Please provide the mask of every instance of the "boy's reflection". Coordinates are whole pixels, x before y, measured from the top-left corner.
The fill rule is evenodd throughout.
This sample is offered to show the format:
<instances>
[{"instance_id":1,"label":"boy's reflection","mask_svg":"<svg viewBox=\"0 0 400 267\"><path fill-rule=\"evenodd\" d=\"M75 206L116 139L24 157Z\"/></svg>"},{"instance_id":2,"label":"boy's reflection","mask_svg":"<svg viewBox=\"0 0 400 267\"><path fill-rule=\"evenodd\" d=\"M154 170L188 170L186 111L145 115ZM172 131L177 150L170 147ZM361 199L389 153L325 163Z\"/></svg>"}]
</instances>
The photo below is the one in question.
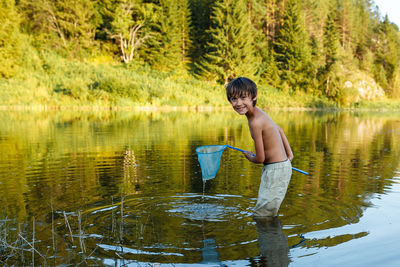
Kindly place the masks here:
<instances>
[{"instance_id":1,"label":"boy's reflection","mask_svg":"<svg viewBox=\"0 0 400 267\"><path fill-rule=\"evenodd\" d=\"M254 219L256 223L258 235L258 241L261 253L265 266L288 266L290 262L289 253L288 240L286 235L282 232L282 228L280 220L276 217L272 217L270 218L262 218Z\"/></svg>"}]
</instances>

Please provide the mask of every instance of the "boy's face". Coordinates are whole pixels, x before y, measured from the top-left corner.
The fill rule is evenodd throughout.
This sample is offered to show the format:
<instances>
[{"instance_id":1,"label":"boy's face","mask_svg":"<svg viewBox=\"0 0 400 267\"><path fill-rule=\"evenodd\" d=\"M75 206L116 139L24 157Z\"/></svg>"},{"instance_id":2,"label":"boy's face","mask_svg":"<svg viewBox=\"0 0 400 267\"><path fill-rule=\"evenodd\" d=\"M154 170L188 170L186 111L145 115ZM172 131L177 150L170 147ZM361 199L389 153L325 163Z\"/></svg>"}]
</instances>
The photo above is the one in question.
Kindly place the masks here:
<instances>
[{"instance_id":1,"label":"boy's face","mask_svg":"<svg viewBox=\"0 0 400 267\"><path fill-rule=\"evenodd\" d=\"M252 98L251 95L246 95L242 94L242 95L231 96L230 99L230 101L234 110L241 115L245 115L248 111L253 109L254 108L253 103L253 101L255 101L257 97Z\"/></svg>"}]
</instances>

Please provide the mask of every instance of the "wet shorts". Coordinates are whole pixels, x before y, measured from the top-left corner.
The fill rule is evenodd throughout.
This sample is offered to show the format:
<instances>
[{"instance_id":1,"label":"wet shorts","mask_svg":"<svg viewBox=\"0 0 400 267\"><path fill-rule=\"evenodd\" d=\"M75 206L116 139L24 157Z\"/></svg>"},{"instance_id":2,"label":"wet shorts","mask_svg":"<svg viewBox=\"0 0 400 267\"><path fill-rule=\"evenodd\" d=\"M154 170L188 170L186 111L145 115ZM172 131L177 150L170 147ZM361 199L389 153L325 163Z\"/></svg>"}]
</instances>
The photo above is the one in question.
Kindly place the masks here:
<instances>
[{"instance_id":1,"label":"wet shorts","mask_svg":"<svg viewBox=\"0 0 400 267\"><path fill-rule=\"evenodd\" d=\"M291 178L292 173L292 169L291 162L287 159L286 161L280 162L264 165L261 175L261 180L259 189L257 202L254 208L253 217L267 217L276 216L282 202L284 198Z\"/></svg>"}]
</instances>

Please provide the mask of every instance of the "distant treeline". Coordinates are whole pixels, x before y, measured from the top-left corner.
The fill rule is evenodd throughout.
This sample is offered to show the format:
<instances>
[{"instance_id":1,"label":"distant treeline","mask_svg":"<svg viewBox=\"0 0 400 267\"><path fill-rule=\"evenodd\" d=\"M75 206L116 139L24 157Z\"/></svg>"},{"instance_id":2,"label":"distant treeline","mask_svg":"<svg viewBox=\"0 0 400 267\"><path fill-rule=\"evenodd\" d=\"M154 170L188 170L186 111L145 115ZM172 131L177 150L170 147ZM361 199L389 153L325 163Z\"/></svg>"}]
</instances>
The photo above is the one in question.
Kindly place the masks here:
<instances>
[{"instance_id":1,"label":"distant treeline","mask_svg":"<svg viewBox=\"0 0 400 267\"><path fill-rule=\"evenodd\" d=\"M385 92L388 97L400 97L400 35L398 27L380 14L373 0L101 0L0 0L0 77L9 78L29 68L45 68L47 64L40 64L40 52L49 49L66 58L84 61L109 63L122 62L128 64L146 64L157 70L166 71L181 69L195 75L202 80L218 82L222 84L239 75L245 75L265 85L271 85L288 93L303 92L327 97L340 103L350 93L344 83L357 73L362 73L373 79Z\"/></svg>"}]
</instances>

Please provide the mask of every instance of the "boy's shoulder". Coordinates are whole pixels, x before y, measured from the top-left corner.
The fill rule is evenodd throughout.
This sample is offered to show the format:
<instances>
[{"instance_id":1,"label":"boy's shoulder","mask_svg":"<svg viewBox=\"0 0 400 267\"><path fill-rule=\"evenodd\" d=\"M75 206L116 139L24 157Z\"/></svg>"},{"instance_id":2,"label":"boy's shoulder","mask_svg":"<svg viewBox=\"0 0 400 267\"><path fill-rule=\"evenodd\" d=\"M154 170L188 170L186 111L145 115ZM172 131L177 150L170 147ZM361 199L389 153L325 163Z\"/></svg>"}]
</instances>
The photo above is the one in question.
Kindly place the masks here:
<instances>
[{"instance_id":1,"label":"boy's shoulder","mask_svg":"<svg viewBox=\"0 0 400 267\"><path fill-rule=\"evenodd\" d=\"M254 126L261 126L266 127L270 126L270 127L275 125L275 124L272 119L271 119L267 113L260 109L257 109L257 112L256 112L254 117L252 123Z\"/></svg>"}]
</instances>

